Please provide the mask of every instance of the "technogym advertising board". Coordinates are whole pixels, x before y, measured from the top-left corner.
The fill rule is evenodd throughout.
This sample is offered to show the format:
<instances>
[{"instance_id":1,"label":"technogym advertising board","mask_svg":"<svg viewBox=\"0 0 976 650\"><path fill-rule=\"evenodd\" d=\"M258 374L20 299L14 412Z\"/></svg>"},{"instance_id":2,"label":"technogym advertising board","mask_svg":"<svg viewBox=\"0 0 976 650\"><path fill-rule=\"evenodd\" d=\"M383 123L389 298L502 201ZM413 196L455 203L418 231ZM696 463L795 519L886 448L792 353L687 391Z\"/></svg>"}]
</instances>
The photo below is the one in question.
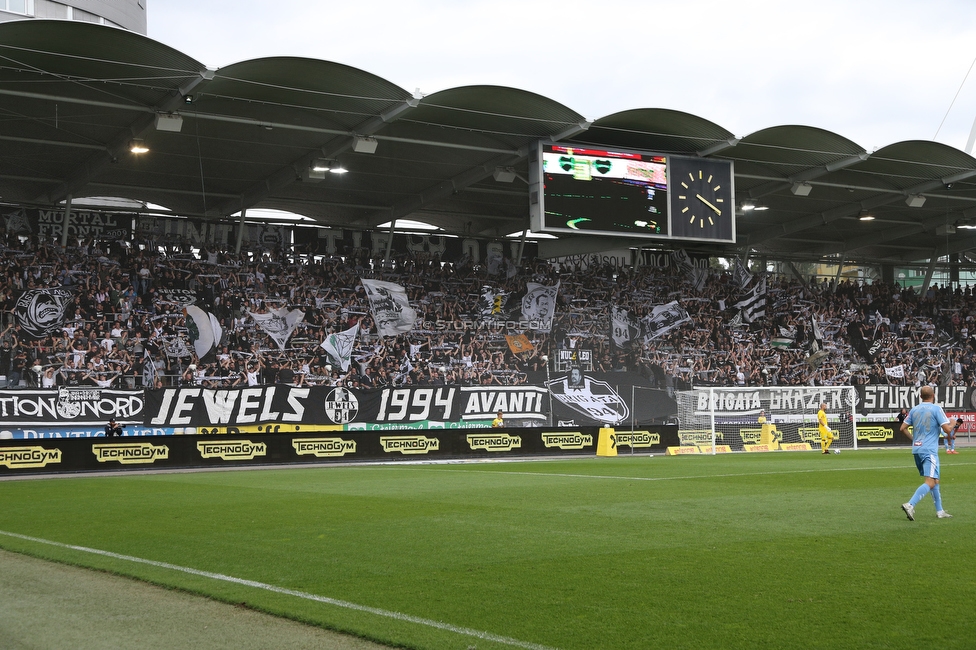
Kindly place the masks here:
<instances>
[{"instance_id":1,"label":"technogym advertising board","mask_svg":"<svg viewBox=\"0 0 976 650\"><path fill-rule=\"evenodd\" d=\"M495 458L532 456L595 455L600 431L595 427L560 429L538 427L511 429L444 429L381 431L309 430L296 433L271 433L93 438L53 438L37 440L0 440L0 475L202 467L226 467L258 465L468 458ZM622 454L661 451L678 443L676 427L659 426L613 434L611 444Z\"/></svg>"}]
</instances>

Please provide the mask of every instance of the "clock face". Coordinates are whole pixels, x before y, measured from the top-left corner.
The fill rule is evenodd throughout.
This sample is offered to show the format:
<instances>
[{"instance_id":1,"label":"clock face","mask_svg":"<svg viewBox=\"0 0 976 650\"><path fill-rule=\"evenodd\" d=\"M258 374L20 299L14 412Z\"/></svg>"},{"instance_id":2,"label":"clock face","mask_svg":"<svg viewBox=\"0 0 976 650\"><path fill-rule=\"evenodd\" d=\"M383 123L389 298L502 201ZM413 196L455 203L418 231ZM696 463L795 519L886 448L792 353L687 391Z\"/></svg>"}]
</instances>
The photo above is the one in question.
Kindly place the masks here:
<instances>
[{"instance_id":1,"label":"clock face","mask_svg":"<svg viewBox=\"0 0 976 650\"><path fill-rule=\"evenodd\" d=\"M671 233L673 237L728 241L734 241L734 204L731 163L727 161L672 157L670 163L669 192L671 196Z\"/></svg>"}]
</instances>

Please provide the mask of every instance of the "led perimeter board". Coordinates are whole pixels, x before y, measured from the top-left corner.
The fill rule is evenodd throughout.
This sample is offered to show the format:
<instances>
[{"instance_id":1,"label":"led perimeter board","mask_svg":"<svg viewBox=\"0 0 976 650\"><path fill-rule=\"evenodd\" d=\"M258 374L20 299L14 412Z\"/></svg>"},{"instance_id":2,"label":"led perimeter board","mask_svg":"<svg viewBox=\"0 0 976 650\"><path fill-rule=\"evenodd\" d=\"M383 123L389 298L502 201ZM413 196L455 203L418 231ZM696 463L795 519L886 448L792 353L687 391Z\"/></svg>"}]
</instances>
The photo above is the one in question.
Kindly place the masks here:
<instances>
[{"instance_id":1,"label":"led perimeter board","mask_svg":"<svg viewBox=\"0 0 976 650\"><path fill-rule=\"evenodd\" d=\"M733 169L730 161L673 156L634 151L597 149L542 142L530 155L530 215L532 231L568 234L586 234L661 239L687 239L728 242L735 242Z\"/></svg>"}]
</instances>

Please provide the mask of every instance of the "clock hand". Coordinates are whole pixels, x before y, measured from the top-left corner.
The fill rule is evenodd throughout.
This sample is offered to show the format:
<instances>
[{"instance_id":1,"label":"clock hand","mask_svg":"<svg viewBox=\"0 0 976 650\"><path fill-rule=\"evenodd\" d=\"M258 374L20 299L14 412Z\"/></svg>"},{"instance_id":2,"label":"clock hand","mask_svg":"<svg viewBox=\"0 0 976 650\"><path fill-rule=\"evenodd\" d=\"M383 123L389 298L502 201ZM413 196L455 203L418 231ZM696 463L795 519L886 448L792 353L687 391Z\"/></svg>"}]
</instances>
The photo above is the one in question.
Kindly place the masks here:
<instances>
[{"instance_id":1,"label":"clock hand","mask_svg":"<svg viewBox=\"0 0 976 650\"><path fill-rule=\"evenodd\" d=\"M696 197L715 212L717 215L721 216L721 210L707 200L699 194L696 194Z\"/></svg>"}]
</instances>

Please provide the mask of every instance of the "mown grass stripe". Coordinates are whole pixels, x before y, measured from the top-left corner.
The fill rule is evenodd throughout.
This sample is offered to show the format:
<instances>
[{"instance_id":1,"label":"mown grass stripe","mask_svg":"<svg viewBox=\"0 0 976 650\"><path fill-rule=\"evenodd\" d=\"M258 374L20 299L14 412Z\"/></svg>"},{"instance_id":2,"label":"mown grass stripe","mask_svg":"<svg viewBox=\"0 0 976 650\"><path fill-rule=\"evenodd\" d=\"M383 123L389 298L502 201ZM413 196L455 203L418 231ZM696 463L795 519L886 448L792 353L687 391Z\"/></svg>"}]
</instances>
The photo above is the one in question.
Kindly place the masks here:
<instances>
[{"instance_id":1,"label":"mown grass stripe","mask_svg":"<svg viewBox=\"0 0 976 650\"><path fill-rule=\"evenodd\" d=\"M559 473L543 472L523 472L500 470L496 471L480 470L443 469L436 471L525 476L609 480L616 480L650 482L681 480L690 480L724 478L735 478L761 476L807 474L825 472L853 472L903 470L909 465L902 464L894 466L865 467L822 468L799 470L751 472L697 475L649 477ZM963 466L972 465L976 463L960 463L954 462L952 466Z\"/></svg>"},{"instance_id":2,"label":"mown grass stripe","mask_svg":"<svg viewBox=\"0 0 976 650\"><path fill-rule=\"evenodd\" d=\"M1 530L0 534L23 540L52 546L170 570L272 592L352 610L368 613L382 617L415 624L528 650L557 650L551 647L519 640L491 633L406 614L285 588L264 583L143 558L115 553L110 551L63 543Z\"/></svg>"}]
</instances>

